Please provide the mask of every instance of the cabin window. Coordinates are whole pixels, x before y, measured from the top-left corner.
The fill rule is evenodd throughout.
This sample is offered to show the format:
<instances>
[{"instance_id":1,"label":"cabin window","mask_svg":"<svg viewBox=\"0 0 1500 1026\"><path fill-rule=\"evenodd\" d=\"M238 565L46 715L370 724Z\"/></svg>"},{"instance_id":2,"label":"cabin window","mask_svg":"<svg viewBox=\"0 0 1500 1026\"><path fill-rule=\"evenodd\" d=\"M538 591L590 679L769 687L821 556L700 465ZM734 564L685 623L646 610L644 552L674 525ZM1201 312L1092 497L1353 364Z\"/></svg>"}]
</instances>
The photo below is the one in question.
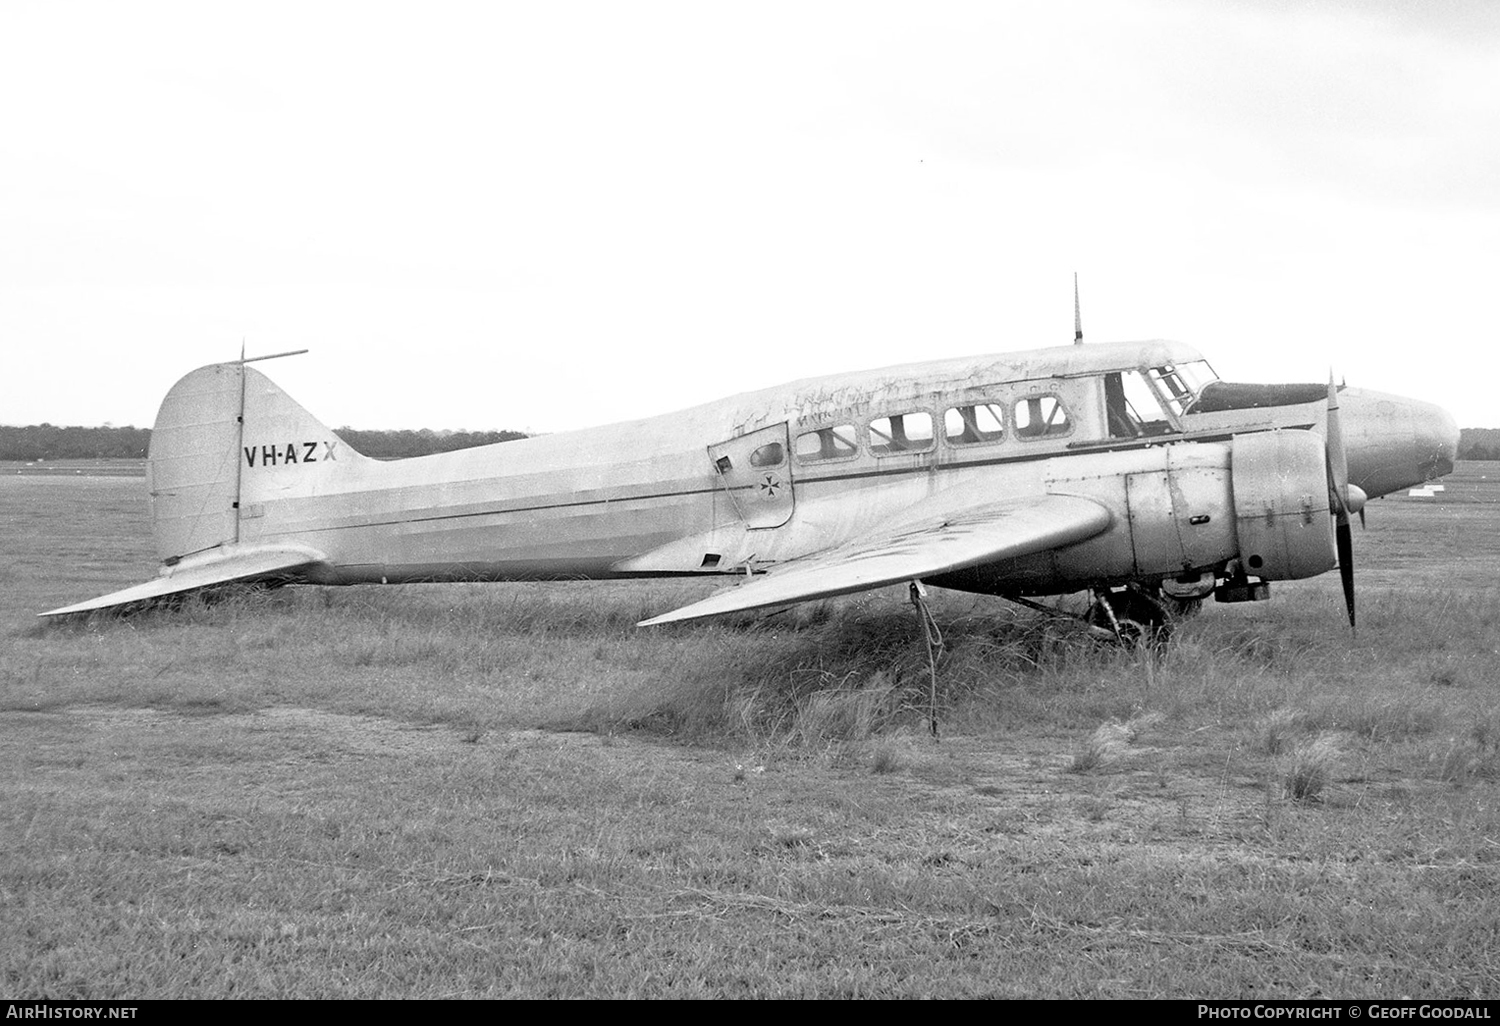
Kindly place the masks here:
<instances>
[{"instance_id":1,"label":"cabin window","mask_svg":"<svg viewBox=\"0 0 1500 1026\"><path fill-rule=\"evenodd\" d=\"M1016 402L1013 411L1013 421L1016 435L1021 438L1031 440L1061 436L1070 432L1071 426L1067 412L1058 396L1050 394L1028 396Z\"/></svg>"},{"instance_id":2,"label":"cabin window","mask_svg":"<svg viewBox=\"0 0 1500 1026\"><path fill-rule=\"evenodd\" d=\"M772 442L758 448L751 453L750 461L752 467L778 467L785 461L785 446L780 442Z\"/></svg>"},{"instance_id":3,"label":"cabin window","mask_svg":"<svg viewBox=\"0 0 1500 1026\"><path fill-rule=\"evenodd\" d=\"M947 409L944 420L945 436L948 443L955 445L969 445L1000 441L1003 437L1003 408L999 403L982 402L976 404Z\"/></svg>"},{"instance_id":4,"label":"cabin window","mask_svg":"<svg viewBox=\"0 0 1500 1026\"><path fill-rule=\"evenodd\" d=\"M875 455L880 456L928 451L934 446L933 421L932 415L924 410L875 418L869 424L871 450Z\"/></svg>"},{"instance_id":5,"label":"cabin window","mask_svg":"<svg viewBox=\"0 0 1500 1026\"><path fill-rule=\"evenodd\" d=\"M795 452L799 462L812 462L853 457L857 452L857 433L852 423L821 428L799 434L795 444Z\"/></svg>"}]
</instances>

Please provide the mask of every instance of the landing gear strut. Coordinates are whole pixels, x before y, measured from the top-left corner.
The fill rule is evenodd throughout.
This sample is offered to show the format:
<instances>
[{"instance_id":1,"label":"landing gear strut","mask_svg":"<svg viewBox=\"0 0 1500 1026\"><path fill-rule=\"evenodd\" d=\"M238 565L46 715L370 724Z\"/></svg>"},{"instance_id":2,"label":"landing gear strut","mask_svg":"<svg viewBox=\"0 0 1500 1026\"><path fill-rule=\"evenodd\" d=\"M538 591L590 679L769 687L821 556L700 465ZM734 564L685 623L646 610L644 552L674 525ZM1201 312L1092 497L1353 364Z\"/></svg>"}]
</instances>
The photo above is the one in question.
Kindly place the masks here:
<instances>
[{"instance_id":1,"label":"landing gear strut","mask_svg":"<svg viewBox=\"0 0 1500 1026\"><path fill-rule=\"evenodd\" d=\"M1088 625L1091 635L1102 640L1112 640L1129 648L1146 644L1158 651L1164 650L1173 630L1173 617L1154 590L1140 585L1132 584L1116 592L1102 586L1092 589L1093 601L1085 613L1076 614L1017 595L1009 594L1001 596L1009 601L1054 616L1063 615L1070 619L1081 620Z\"/></svg>"}]
</instances>

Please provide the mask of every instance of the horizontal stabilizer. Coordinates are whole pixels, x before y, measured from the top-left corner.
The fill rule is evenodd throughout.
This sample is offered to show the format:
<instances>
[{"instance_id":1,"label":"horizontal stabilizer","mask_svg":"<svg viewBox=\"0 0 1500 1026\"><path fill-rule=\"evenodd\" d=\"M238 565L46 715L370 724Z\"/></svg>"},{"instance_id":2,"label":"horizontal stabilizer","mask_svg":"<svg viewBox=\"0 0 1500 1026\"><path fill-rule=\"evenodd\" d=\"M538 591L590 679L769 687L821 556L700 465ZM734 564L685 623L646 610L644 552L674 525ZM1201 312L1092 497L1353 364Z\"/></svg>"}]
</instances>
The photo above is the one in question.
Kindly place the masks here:
<instances>
[{"instance_id":1,"label":"horizontal stabilizer","mask_svg":"<svg viewBox=\"0 0 1500 1026\"><path fill-rule=\"evenodd\" d=\"M1089 498L1048 494L1042 497L993 502L940 512L934 506L940 498L946 507L952 500L943 495L920 503L883 532L774 568L764 576L639 624L647 626L836 596L1036 553L1083 541L1108 529L1113 519L1108 509Z\"/></svg>"},{"instance_id":2,"label":"horizontal stabilizer","mask_svg":"<svg viewBox=\"0 0 1500 1026\"><path fill-rule=\"evenodd\" d=\"M217 549L190 557L177 564L157 579L84 602L38 614L42 616L57 616L94 611L148 601L230 583L303 576L296 571L304 571L325 561L323 554L307 546L278 545Z\"/></svg>"}]
</instances>

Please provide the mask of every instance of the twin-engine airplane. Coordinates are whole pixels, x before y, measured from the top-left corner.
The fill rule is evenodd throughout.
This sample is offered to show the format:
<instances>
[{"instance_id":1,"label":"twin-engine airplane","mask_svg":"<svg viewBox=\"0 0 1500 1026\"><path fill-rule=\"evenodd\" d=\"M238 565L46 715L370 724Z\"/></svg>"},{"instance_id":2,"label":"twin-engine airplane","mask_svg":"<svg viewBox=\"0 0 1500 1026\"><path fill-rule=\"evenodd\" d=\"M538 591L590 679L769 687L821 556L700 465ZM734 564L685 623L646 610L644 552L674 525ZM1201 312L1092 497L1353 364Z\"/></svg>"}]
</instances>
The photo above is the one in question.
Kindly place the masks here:
<instances>
[{"instance_id":1,"label":"twin-engine airplane","mask_svg":"<svg viewBox=\"0 0 1500 1026\"><path fill-rule=\"evenodd\" d=\"M1243 601L1266 598L1269 581L1311 577L1340 564L1353 623L1351 518L1367 500L1451 472L1459 438L1454 420L1440 407L1396 396L1320 385L1233 384L1219 381L1198 352L1180 343L1151 341L1063 347L924 363L804 380L649 419L395 461L363 457L244 360L199 368L177 382L163 401L150 441L148 483L161 576L153 581L41 615L53 616L126 606L235 582L342 584L713 576L738 582L705 599L642 622L649 625L789 604L905 582L997 595L1033 605L1027 597L1092 591L1094 623L1119 635L1123 624L1158 626L1166 617L1159 599Z\"/></svg>"}]
</instances>

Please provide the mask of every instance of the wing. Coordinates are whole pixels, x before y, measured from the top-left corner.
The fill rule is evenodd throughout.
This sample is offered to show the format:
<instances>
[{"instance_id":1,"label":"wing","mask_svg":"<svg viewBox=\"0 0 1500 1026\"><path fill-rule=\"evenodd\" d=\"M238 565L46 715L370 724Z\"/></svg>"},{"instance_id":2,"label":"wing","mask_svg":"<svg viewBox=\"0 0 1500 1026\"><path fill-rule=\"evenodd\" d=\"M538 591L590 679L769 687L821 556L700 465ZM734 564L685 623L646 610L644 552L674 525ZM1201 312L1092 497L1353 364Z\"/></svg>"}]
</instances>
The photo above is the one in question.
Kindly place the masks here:
<instances>
[{"instance_id":1,"label":"wing","mask_svg":"<svg viewBox=\"0 0 1500 1026\"><path fill-rule=\"evenodd\" d=\"M1090 499L1062 494L981 504L947 513L927 512L921 503L885 532L781 565L764 576L684 607L641 622L645 626L792 603L850 593L1052 549L1088 539L1106 530L1113 520L1109 509Z\"/></svg>"},{"instance_id":2,"label":"wing","mask_svg":"<svg viewBox=\"0 0 1500 1026\"><path fill-rule=\"evenodd\" d=\"M42 616L56 616L86 612L137 603L223 584L289 576L326 562L322 553L304 546L256 546L225 551L219 550L186 559L155 580L80 603L38 614Z\"/></svg>"}]
</instances>

